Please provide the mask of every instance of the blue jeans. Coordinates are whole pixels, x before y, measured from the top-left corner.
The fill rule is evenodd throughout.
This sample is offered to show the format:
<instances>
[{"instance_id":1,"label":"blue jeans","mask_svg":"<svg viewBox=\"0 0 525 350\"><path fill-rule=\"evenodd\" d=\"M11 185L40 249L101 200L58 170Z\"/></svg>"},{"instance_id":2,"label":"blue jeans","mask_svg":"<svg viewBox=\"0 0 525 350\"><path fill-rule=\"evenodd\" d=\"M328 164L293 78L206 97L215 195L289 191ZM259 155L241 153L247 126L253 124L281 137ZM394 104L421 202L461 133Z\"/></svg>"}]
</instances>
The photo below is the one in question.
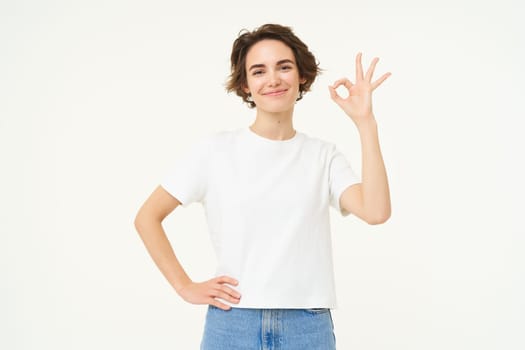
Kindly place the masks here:
<instances>
[{"instance_id":1,"label":"blue jeans","mask_svg":"<svg viewBox=\"0 0 525 350\"><path fill-rule=\"evenodd\" d=\"M238 308L232 307L228 312L209 304L206 318L204 332L200 350L326 350L335 350L335 339L333 322L330 309L326 308L312 309L258 309Z\"/></svg>"}]
</instances>

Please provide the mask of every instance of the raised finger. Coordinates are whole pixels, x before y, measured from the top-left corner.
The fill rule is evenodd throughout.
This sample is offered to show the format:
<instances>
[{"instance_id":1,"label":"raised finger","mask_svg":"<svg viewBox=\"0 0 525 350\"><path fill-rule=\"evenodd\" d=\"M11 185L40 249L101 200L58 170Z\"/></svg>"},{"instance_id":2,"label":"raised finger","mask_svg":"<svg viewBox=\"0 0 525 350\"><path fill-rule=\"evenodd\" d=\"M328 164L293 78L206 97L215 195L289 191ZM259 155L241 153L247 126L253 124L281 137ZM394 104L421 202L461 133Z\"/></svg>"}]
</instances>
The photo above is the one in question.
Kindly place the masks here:
<instances>
[{"instance_id":1,"label":"raised finger","mask_svg":"<svg viewBox=\"0 0 525 350\"><path fill-rule=\"evenodd\" d=\"M371 82L372 77L377 63L379 60L378 56L377 58L376 56L372 61L368 70L367 71L365 78L368 82Z\"/></svg>"},{"instance_id":2,"label":"raised finger","mask_svg":"<svg viewBox=\"0 0 525 350\"><path fill-rule=\"evenodd\" d=\"M388 72L386 73L374 82L372 84L372 90L376 89L379 85L383 83L391 74L392 73Z\"/></svg>"},{"instance_id":3,"label":"raised finger","mask_svg":"<svg viewBox=\"0 0 525 350\"><path fill-rule=\"evenodd\" d=\"M363 72L361 60L362 56L362 54L361 52L357 54L356 59L356 81L364 79L363 76Z\"/></svg>"}]
</instances>

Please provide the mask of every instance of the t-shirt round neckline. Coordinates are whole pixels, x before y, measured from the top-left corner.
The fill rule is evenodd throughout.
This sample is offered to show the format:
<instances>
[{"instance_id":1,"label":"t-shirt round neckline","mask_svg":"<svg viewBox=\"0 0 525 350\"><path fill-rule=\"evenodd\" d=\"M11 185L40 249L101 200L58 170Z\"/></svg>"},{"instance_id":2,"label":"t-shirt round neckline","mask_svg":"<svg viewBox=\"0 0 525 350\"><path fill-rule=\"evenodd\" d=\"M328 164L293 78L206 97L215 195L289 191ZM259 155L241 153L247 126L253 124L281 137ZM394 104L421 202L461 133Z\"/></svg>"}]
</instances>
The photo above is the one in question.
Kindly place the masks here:
<instances>
[{"instance_id":1,"label":"t-shirt round neckline","mask_svg":"<svg viewBox=\"0 0 525 350\"><path fill-rule=\"evenodd\" d=\"M291 138L283 140L276 140L267 138L260 135L251 130L250 126L245 127L245 131L249 136L253 138L269 144L289 144L294 142L299 139L300 132L296 130L295 129L295 133Z\"/></svg>"}]
</instances>

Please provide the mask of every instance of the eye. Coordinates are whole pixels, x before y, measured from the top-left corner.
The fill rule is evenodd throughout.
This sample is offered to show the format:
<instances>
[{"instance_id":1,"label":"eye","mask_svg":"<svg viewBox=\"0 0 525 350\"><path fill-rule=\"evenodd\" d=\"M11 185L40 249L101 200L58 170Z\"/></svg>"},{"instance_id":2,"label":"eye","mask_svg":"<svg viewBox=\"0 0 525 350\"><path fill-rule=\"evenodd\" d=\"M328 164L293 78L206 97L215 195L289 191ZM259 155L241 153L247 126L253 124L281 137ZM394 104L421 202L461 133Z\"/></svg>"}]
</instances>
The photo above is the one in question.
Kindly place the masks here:
<instances>
[{"instance_id":1,"label":"eye","mask_svg":"<svg viewBox=\"0 0 525 350\"><path fill-rule=\"evenodd\" d=\"M256 70L252 72L252 75L256 76L258 75L260 75L265 72L262 70Z\"/></svg>"},{"instance_id":2,"label":"eye","mask_svg":"<svg viewBox=\"0 0 525 350\"><path fill-rule=\"evenodd\" d=\"M286 70L291 70L292 68L292 66L288 65L283 65L285 66L281 66L281 70L288 71Z\"/></svg>"}]
</instances>

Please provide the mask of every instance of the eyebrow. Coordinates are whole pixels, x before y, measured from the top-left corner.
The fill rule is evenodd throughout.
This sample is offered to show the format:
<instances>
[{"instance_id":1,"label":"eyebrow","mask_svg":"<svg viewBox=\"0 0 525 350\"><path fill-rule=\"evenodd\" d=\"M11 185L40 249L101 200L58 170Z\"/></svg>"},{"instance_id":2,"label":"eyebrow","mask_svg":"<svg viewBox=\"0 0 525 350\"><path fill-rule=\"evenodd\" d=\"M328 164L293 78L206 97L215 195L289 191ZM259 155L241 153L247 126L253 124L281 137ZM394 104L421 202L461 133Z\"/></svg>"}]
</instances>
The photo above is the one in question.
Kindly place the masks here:
<instances>
[{"instance_id":1,"label":"eyebrow","mask_svg":"<svg viewBox=\"0 0 525 350\"><path fill-rule=\"evenodd\" d=\"M290 63L296 65L294 64L296 63L289 59L281 59L283 60L279 60L276 65L281 65L286 63ZM255 68L259 68L264 67L266 66L263 64L253 64L249 69L249 71Z\"/></svg>"}]
</instances>

